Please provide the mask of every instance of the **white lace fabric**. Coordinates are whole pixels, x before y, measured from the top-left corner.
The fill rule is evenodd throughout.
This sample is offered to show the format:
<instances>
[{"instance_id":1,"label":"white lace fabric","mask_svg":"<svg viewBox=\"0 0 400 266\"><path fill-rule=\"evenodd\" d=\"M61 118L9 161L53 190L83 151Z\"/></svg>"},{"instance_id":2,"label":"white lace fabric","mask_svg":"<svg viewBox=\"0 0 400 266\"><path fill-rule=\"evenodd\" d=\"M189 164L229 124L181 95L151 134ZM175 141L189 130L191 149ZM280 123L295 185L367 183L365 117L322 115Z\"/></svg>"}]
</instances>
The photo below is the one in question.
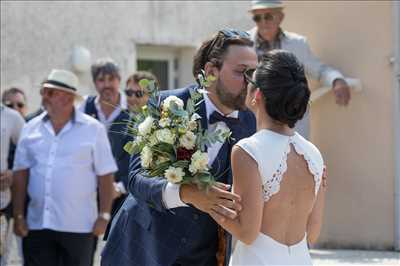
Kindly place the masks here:
<instances>
[{"instance_id":1,"label":"white lace fabric","mask_svg":"<svg viewBox=\"0 0 400 266\"><path fill-rule=\"evenodd\" d=\"M275 194L279 192L281 183L283 176L287 170L287 157L291 150L291 143L297 154L301 155L307 163L309 172L314 176L315 194L317 194L321 181L324 163L321 155L318 149L310 142L297 133L292 136L285 136L266 129L262 129L252 136L241 140L236 144L244 150L257 162L262 180L263 188L263 197L266 202Z\"/></svg>"}]
</instances>

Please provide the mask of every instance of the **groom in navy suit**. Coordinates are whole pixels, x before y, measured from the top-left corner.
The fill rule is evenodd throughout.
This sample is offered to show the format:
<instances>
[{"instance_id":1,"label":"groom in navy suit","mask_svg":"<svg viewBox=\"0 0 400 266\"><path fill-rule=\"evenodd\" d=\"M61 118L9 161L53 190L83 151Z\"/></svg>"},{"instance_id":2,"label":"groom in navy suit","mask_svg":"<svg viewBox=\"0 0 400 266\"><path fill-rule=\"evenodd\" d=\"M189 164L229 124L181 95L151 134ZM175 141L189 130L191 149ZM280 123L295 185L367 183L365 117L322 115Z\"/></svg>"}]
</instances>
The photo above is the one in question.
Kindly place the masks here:
<instances>
[{"instance_id":1,"label":"groom in navy suit","mask_svg":"<svg viewBox=\"0 0 400 266\"><path fill-rule=\"evenodd\" d=\"M208 213L213 213L228 219L235 219L241 208L240 197L229 191L229 186L232 182L232 174L230 170L230 152L232 145L240 139L250 136L256 131L255 119L251 113L245 110L246 84L243 73L250 68L255 68L257 60L249 35L245 32L233 30L221 30L212 38L204 42L194 57L193 73L195 78L204 69L206 76L214 75L215 79L207 88L208 93L204 93L198 112L201 117L202 127L210 132L222 127L228 127L232 132L233 140L223 143L216 143L207 148L211 171L218 179L218 184L210 188L207 192L189 184L179 185L169 183L166 179L148 178L140 174L141 165L139 155L131 158L128 189L130 194L113 220L108 240L102 255L101 266L108 266L208 266L227 265L230 257L230 236L221 230ZM196 84L182 89L167 91L161 96L164 98L173 94L186 102L192 90L199 89Z\"/></svg>"}]
</instances>

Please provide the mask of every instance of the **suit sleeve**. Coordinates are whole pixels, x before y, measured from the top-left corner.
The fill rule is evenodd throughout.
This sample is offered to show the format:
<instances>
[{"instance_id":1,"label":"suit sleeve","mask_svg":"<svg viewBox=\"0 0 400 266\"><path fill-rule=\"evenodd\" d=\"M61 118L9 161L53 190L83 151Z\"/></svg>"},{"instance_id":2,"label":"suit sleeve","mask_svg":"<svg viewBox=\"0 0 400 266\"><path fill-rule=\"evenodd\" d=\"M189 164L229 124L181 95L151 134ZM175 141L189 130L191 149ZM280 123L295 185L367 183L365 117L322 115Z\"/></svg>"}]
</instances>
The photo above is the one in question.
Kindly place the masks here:
<instances>
[{"instance_id":1,"label":"suit sleeve","mask_svg":"<svg viewBox=\"0 0 400 266\"><path fill-rule=\"evenodd\" d=\"M137 199L141 201L145 202L149 204L157 210L162 212L167 210L163 202L162 194L168 182L164 179L160 178L150 178L143 176L140 157L140 153L132 156L130 161L129 168L129 172L128 179L129 177L128 191Z\"/></svg>"}]
</instances>

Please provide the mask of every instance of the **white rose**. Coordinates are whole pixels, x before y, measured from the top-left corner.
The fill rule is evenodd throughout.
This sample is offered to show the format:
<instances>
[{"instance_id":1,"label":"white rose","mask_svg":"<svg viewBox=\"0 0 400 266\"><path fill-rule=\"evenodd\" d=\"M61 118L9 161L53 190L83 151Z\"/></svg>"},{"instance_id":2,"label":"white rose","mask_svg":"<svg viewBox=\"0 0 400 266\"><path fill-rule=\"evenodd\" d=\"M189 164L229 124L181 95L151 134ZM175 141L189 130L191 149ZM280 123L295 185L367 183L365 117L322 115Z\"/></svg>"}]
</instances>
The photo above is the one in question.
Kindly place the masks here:
<instances>
[{"instance_id":1,"label":"white rose","mask_svg":"<svg viewBox=\"0 0 400 266\"><path fill-rule=\"evenodd\" d=\"M178 183L182 181L184 176L184 173L182 168L178 167L177 168L173 167L169 167L165 172L165 176L168 181L172 183Z\"/></svg>"},{"instance_id":2,"label":"white rose","mask_svg":"<svg viewBox=\"0 0 400 266\"><path fill-rule=\"evenodd\" d=\"M147 168L149 168L152 162L152 157L153 155L151 149L147 146L145 146L141 152L141 163L142 167Z\"/></svg>"},{"instance_id":3,"label":"white rose","mask_svg":"<svg viewBox=\"0 0 400 266\"><path fill-rule=\"evenodd\" d=\"M177 97L175 96L168 96L163 102L162 106L164 110L168 110L171 109L171 103L173 102L177 105L179 109L183 109L184 105L183 101Z\"/></svg>"},{"instance_id":4,"label":"white rose","mask_svg":"<svg viewBox=\"0 0 400 266\"><path fill-rule=\"evenodd\" d=\"M148 140L150 144L150 146L153 146L159 143L159 141L156 136L156 135L155 131L149 138Z\"/></svg>"},{"instance_id":5,"label":"white rose","mask_svg":"<svg viewBox=\"0 0 400 266\"><path fill-rule=\"evenodd\" d=\"M191 161L191 163L189 167L189 171L194 174L198 172L202 172L203 171L208 170L208 154L200 151L196 151L192 156Z\"/></svg>"},{"instance_id":6,"label":"white rose","mask_svg":"<svg viewBox=\"0 0 400 266\"><path fill-rule=\"evenodd\" d=\"M174 144L175 138L174 134L168 129L160 129L155 132L156 138L161 142L169 143L170 144Z\"/></svg>"},{"instance_id":7,"label":"white rose","mask_svg":"<svg viewBox=\"0 0 400 266\"><path fill-rule=\"evenodd\" d=\"M137 137L136 135L135 142L137 142L138 144L141 143L143 141L143 137L138 135Z\"/></svg>"},{"instance_id":8,"label":"white rose","mask_svg":"<svg viewBox=\"0 0 400 266\"><path fill-rule=\"evenodd\" d=\"M201 116L196 113L194 113L191 117L189 123L188 121L188 126L189 130L193 131L197 129L198 123L197 125L197 120L201 119Z\"/></svg>"},{"instance_id":9,"label":"white rose","mask_svg":"<svg viewBox=\"0 0 400 266\"><path fill-rule=\"evenodd\" d=\"M193 132L189 131L188 130L185 134L180 137L179 141L181 146L189 150L193 149L195 145L196 140L196 136Z\"/></svg>"},{"instance_id":10,"label":"white rose","mask_svg":"<svg viewBox=\"0 0 400 266\"><path fill-rule=\"evenodd\" d=\"M164 128L169 126L171 122L170 118L164 118L160 119L159 123L160 127Z\"/></svg>"},{"instance_id":11,"label":"white rose","mask_svg":"<svg viewBox=\"0 0 400 266\"><path fill-rule=\"evenodd\" d=\"M153 125L154 119L150 116L149 116L140 124L138 128L139 134L139 135L144 136L145 136L150 133Z\"/></svg>"}]
</instances>

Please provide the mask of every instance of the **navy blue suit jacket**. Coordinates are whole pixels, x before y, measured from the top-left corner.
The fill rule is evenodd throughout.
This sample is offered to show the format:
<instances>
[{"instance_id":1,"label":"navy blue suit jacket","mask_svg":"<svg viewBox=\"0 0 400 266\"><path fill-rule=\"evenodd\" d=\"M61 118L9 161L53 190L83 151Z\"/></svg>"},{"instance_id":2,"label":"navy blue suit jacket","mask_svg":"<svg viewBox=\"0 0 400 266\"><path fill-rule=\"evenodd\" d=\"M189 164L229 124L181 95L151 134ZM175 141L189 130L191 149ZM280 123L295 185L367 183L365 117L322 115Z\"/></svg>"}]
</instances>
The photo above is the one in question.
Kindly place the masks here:
<instances>
[{"instance_id":1,"label":"navy blue suit jacket","mask_svg":"<svg viewBox=\"0 0 400 266\"><path fill-rule=\"evenodd\" d=\"M101 266L131 266L135 265L146 266L163 266L174 265L201 266L216 266L216 253L218 244L217 229L217 224L209 215L193 207L182 207L171 209L165 209L162 198L162 193L167 183L166 179L148 178L140 175L140 156L132 156L130 164L129 183L128 187L130 194L125 201L113 221L106 245L103 251ZM255 132L255 118L249 111L239 112L240 123L235 141L251 135ZM180 98L185 102L190 95L189 91L196 89L195 85L186 88L163 92L162 97L174 95ZM219 163L226 164L227 152L221 149L211 169L215 176L219 176L215 170L219 168ZM205 103L201 102L198 112L202 118L201 122L203 128L207 128ZM221 181L232 183L231 171L224 171ZM224 157L223 161L219 160Z\"/></svg>"}]
</instances>

